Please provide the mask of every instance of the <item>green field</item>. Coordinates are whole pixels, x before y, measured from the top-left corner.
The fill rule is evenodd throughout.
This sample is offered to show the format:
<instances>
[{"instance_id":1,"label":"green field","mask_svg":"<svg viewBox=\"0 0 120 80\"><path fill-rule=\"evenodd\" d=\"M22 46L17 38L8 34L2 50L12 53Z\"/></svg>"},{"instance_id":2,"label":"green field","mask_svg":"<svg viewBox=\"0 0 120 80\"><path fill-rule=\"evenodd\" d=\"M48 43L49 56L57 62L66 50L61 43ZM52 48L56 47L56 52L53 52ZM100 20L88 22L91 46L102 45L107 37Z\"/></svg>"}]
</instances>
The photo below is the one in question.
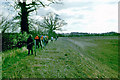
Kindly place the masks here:
<instances>
[{"instance_id":1,"label":"green field","mask_svg":"<svg viewBox=\"0 0 120 80\"><path fill-rule=\"evenodd\" d=\"M5 78L118 78L118 38L117 36L113 36L101 37L103 36L97 37L99 36L94 37L90 36L92 37L62 37L57 40L58 41L51 42L43 49L37 49L37 56L32 55L28 56L27 55L27 51L26 47L24 47L20 49L15 49L7 51L2 53L2 62L3 60L2 69L2 77Z\"/></svg>"}]
</instances>

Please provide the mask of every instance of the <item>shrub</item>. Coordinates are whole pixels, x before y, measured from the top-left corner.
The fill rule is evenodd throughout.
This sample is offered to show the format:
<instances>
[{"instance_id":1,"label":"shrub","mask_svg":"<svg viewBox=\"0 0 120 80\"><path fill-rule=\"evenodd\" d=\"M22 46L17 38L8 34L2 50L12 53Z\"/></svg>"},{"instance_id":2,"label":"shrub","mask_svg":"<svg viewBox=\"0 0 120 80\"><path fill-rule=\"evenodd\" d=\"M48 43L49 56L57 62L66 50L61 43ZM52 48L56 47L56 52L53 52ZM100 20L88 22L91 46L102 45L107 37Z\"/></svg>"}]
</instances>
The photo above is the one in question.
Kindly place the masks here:
<instances>
[{"instance_id":1,"label":"shrub","mask_svg":"<svg viewBox=\"0 0 120 80\"><path fill-rule=\"evenodd\" d=\"M2 35L2 50L4 51L10 49L12 49L16 47L22 48L21 47L26 45L27 39L29 36L29 34L25 33L21 34L23 33L5 33L3 34Z\"/></svg>"}]
</instances>

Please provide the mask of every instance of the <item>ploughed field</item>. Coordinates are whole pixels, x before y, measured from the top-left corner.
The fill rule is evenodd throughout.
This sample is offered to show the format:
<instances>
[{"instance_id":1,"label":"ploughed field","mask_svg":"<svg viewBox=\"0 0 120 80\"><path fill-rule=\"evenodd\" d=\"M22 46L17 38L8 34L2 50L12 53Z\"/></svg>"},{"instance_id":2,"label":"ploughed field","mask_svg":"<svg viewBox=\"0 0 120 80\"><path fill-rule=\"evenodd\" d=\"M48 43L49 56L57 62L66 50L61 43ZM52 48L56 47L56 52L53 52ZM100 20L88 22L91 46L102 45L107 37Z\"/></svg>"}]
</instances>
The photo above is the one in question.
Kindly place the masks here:
<instances>
[{"instance_id":1,"label":"ploughed field","mask_svg":"<svg viewBox=\"0 0 120 80\"><path fill-rule=\"evenodd\" d=\"M26 47L24 47L20 49L15 49L7 51L2 53L2 77L5 78L118 78L118 37L116 36L109 36L105 37L99 36L101 37L95 36L97 37L64 37L58 38L58 40L57 41L49 42L47 46L43 49L37 49L37 56L32 55L28 56L27 55L27 51Z\"/></svg>"}]
</instances>

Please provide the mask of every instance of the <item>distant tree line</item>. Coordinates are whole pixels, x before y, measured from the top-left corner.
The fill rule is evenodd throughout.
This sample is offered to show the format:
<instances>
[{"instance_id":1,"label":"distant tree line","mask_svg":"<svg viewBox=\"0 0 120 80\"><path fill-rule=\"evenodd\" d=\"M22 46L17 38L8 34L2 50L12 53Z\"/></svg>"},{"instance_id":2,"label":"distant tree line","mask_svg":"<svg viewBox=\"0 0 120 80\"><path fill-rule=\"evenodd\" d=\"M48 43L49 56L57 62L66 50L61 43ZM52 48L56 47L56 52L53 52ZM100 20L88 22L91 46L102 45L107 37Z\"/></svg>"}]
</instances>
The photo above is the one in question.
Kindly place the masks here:
<instances>
[{"instance_id":1,"label":"distant tree line","mask_svg":"<svg viewBox=\"0 0 120 80\"><path fill-rule=\"evenodd\" d=\"M70 33L59 33L58 35L61 37L75 37L88 36L119 36L120 34L116 32L112 32L102 33L82 33L76 32L72 32Z\"/></svg>"}]
</instances>

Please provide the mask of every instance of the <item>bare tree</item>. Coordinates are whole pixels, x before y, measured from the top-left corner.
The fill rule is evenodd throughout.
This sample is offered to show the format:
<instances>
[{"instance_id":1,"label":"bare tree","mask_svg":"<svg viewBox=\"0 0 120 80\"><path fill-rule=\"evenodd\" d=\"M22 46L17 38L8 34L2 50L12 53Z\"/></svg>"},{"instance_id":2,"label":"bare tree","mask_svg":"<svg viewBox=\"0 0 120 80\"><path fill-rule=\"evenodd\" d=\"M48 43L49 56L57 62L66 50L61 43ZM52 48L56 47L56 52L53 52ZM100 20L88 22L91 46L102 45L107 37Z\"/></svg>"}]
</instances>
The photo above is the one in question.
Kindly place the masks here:
<instances>
[{"instance_id":1,"label":"bare tree","mask_svg":"<svg viewBox=\"0 0 120 80\"><path fill-rule=\"evenodd\" d=\"M67 24L66 22L59 17L60 16L54 13L51 12L46 15L48 16L45 16L43 21L40 25L40 26L45 28L49 30L48 31L49 36L53 36L51 35L57 30L62 30L62 27Z\"/></svg>"},{"instance_id":2,"label":"bare tree","mask_svg":"<svg viewBox=\"0 0 120 80\"><path fill-rule=\"evenodd\" d=\"M48 3L50 4L45 4L47 3L40 1L42 0L32 0L31 2L27 3L28 0L17 0L19 1L14 3L16 3L15 8L16 9L20 9L20 12L17 13L20 15L21 19L20 26L21 24L21 31L22 33L25 32L29 33L29 24L28 17L30 13L37 10L38 8L48 6L52 3L56 3L61 0L55 1L57 0L45 0L50 2Z\"/></svg>"},{"instance_id":3,"label":"bare tree","mask_svg":"<svg viewBox=\"0 0 120 80\"><path fill-rule=\"evenodd\" d=\"M0 23L0 28L2 33L8 32L11 31L12 32L17 31L20 25L20 24L19 20L18 22L14 22L17 17L17 16L12 18L12 19L7 18L9 17L9 15L6 17L2 15L0 15L1 18Z\"/></svg>"}]
</instances>

